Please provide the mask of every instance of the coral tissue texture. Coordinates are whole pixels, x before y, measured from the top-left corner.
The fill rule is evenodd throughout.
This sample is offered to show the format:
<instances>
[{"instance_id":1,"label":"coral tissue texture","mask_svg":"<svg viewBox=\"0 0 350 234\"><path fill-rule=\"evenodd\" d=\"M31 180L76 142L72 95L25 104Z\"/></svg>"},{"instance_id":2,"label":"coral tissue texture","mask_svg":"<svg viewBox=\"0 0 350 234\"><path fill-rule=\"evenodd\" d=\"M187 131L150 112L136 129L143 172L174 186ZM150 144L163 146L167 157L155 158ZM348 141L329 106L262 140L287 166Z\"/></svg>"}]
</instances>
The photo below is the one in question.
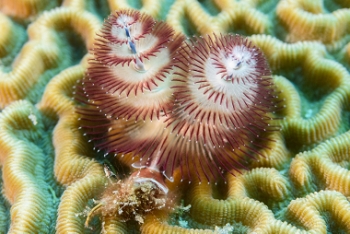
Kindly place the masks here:
<instances>
[{"instance_id":1,"label":"coral tissue texture","mask_svg":"<svg viewBox=\"0 0 350 234\"><path fill-rule=\"evenodd\" d=\"M0 233L318 233L350 233L350 36L350 0L166 0L162 1L154 0L135 1L117 0L100 1L96 0L0 0L0 188ZM86 218L110 179L105 174L113 169L117 176L122 176L136 159L127 155L112 165L107 161L102 152L98 153L79 129L80 125L73 98L73 91L78 81L83 79L88 62L88 54L94 47L95 34L101 29L103 20L113 11L132 8L139 10L157 19L166 21L174 30L174 34L198 35L234 33L246 36L262 51L267 59L278 96L284 107L276 112L282 130L273 132L263 147L259 147L254 157L258 159L247 163L247 168L234 176L229 173L224 174L226 178L215 183L200 183L195 176L190 184L181 181L181 173L177 170L173 171L174 182L167 181L168 189L177 193L177 204L170 214L163 211L150 212L146 215L142 224L132 221L124 222L113 216L95 216L85 226Z\"/></svg>"}]
</instances>

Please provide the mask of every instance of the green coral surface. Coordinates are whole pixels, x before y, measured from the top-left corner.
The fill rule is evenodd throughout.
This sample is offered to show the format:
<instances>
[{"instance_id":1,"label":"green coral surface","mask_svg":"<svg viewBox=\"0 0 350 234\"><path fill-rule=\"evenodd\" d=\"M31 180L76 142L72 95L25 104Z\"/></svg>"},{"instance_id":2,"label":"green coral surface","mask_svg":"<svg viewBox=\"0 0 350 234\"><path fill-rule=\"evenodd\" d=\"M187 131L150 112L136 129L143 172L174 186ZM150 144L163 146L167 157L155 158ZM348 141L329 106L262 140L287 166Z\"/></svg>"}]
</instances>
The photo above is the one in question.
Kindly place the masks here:
<instances>
[{"instance_id":1,"label":"green coral surface","mask_svg":"<svg viewBox=\"0 0 350 234\"><path fill-rule=\"evenodd\" d=\"M0 37L0 155L0 233L219 233L350 233L350 21L350 0L242 0L221 1L217 0L133 0L70 0L60 1L32 0L20 1L0 0L0 22L2 30ZM89 211L105 186L107 179L103 170L104 157L93 149L79 129L79 122L74 111L73 88L77 81L83 78L87 62L87 53L92 48L94 36L109 12L126 7L135 8L167 22L177 31L190 36L216 32L241 34L249 37L264 53L268 60L284 108L278 112L283 130L275 133L268 147L259 153L264 156L249 164L249 169L236 176L227 175L227 183L209 184L196 183L168 186L177 191L182 202L169 216L159 211L146 216L143 225L131 221L123 223L112 217L93 217L88 226L84 225ZM118 168L117 174L125 171Z\"/></svg>"}]
</instances>

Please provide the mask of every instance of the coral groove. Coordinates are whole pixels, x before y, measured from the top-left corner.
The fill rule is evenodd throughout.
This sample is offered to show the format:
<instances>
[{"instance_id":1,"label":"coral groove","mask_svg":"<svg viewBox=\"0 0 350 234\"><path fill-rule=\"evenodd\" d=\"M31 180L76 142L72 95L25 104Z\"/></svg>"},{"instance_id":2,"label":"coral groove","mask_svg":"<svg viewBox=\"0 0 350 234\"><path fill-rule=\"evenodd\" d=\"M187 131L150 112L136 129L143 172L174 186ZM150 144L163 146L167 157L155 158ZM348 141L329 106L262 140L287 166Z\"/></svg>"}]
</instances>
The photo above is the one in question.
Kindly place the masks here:
<instances>
[{"instance_id":1,"label":"coral groove","mask_svg":"<svg viewBox=\"0 0 350 234\"><path fill-rule=\"evenodd\" d=\"M169 1L147 0L65 0L61 1L33 0L0 0L0 188L0 233L303 233L350 233L350 106L350 85L349 0L179 0ZM203 171L197 168L206 163L203 157L193 161L188 173L192 173L191 183L183 179L181 168L168 167L173 181L166 180L166 187L177 195L172 198L177 202L173 210L149 212L145 216L142 224L135 222L122 222L119 216L88 216L107 184L139 169L131 168L142 158L140 142L157 134L154 129L162 125L168 117L154 114L151 122L150 113L142 111L134 101L142 102L146 99L142 96L134 98L135 90L141 93L141 86L131 90L128 99L118 101L135 104L129 121L121 119L109 133L124 136L130 133L137 113L140 117L137 124L145 126L140 133L133 132L129 139L139 138L132 148L141 152L124 152L124 156L104 155L98 152L79 128L84 120L79 121L73 92L84 77L94 49L103 42L94 39L106 17L117 10L135 11L135 7L163 23L153 21L141 32L148 32L157 27L167 27L171 32L171 40L182 34L212 47L219 45L202 42L209 36L231 33L243 35L262 51L271 70L270 78L274 85L276 101L285 106L274 111L282 131L273 131L263 149L255 149L259 160L242 161L247 166L238 173L230 169L220 180L208 184ZM145 64L156 55L157 64L167 63L164 58L168 56L166 50L151 43L153 38L147 37L141 47L147 51L147 45L154 45L164 54L140 55ZM191 80L186 75L201 75L192 71L178 59L168 69L179 66L186 70L169 79ZM173 48L173 58L182 53L194 61L195 53L191 50L192 42L188 42L187 52L179 52L187 46L180 43ZM165 90L172 97L162 101L164 108L173 108L175 90ZM174 143L173 152L182 140L181 129L179 137L173 136L168 139ZM115 109L98 99L105 111ZM107 88L98 75L91 78ZM107 54L101 52L98 59L103 60ZM121 44L128 46L126 37ZM221 140L212 135L213 142ZM157 138L152 144L160 146ZM96 115L101 117L98 110L94 106ZM246 147L241 150L253 154ZM170 125L163 133L175 127ZM158 107L157 97L154 106Z\"/></svg>"}]
</instances>

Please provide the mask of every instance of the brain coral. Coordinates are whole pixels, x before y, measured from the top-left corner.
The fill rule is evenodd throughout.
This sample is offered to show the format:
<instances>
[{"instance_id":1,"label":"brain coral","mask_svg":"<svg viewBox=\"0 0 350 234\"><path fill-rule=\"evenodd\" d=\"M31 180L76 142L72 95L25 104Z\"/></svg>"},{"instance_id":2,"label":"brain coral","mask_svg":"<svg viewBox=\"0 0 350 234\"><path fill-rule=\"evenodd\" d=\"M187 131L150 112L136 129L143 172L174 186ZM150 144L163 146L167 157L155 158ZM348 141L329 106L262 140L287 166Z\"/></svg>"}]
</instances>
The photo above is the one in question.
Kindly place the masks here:
<instances>
[{"instance_id":1,"label":"brain coral","mask_svg":"<svg viewBox=\"0 0 350 234\"><path fill-rule=\"evenodd\" d=\"M0 233L350 233L350 57L350 1L330 0L163 0L127 0L65 0L61 1L37 0L0 0L0 165ZM259 150L259 160L251 162L241 174L226 174L226 180L208 184L194 181L190 184L180 182L181 173L175 169L173 183L167 182L169 190L177 192L178 203L170 213L161 210L147 214L142 224L133 221L123 222L115 216L95 216L85 225L89 213L110 179L107 175L114 174L121 176L130 170L130 166L136 159L127 154L115 163L111 163L88 142L79 127L78 115L74 112L73 88L83 77L87 66L88 52L93 48L95 35L111 11L133 8L167 22L178 33L183 33L188 36L230 32L245 35L265 53L279 97L285 106L278 114L281 118L282 131L273 133L266 147Z\"/></svg>"}]
</instances>

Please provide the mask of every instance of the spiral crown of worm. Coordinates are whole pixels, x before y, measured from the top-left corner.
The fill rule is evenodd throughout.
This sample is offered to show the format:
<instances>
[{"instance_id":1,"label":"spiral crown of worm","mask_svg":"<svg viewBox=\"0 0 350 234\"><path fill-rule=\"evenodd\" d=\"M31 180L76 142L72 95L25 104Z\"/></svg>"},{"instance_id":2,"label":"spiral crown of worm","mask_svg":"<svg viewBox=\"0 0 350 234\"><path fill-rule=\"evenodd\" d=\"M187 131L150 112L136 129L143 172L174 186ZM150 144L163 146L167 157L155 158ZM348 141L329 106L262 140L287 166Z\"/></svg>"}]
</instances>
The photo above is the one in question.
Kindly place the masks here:
<instances>
[{"instance_id":1,"label":"spiral crown of worm","mask_svg":"<svg viewBox=\"0 0 350 234\"><path fill-rule=\"evenodd\" d=\"M171 181L175 170L179 167L183 179L190 179L195 174L201 182L204 177L208 182L215 180L226 171L238 171L244 167L247 159L256 157L270 139L268 134L279 129L272 114L278 105L270 70L262 51L251 43L248 39L238 35L207 35L203 37L194 37L186 41L182 35L177 35L171 27L165 23L156 21L149 16L134 10L115 11L105 22L97 38L85 77L77 86L75 98L79 103L77 110L81 117L81 127L93 142L98 150L122 156L129 153L139 157L139 162L132 165L136 167L149 167L164 174Z\"/></svg>"}]
</instances>

